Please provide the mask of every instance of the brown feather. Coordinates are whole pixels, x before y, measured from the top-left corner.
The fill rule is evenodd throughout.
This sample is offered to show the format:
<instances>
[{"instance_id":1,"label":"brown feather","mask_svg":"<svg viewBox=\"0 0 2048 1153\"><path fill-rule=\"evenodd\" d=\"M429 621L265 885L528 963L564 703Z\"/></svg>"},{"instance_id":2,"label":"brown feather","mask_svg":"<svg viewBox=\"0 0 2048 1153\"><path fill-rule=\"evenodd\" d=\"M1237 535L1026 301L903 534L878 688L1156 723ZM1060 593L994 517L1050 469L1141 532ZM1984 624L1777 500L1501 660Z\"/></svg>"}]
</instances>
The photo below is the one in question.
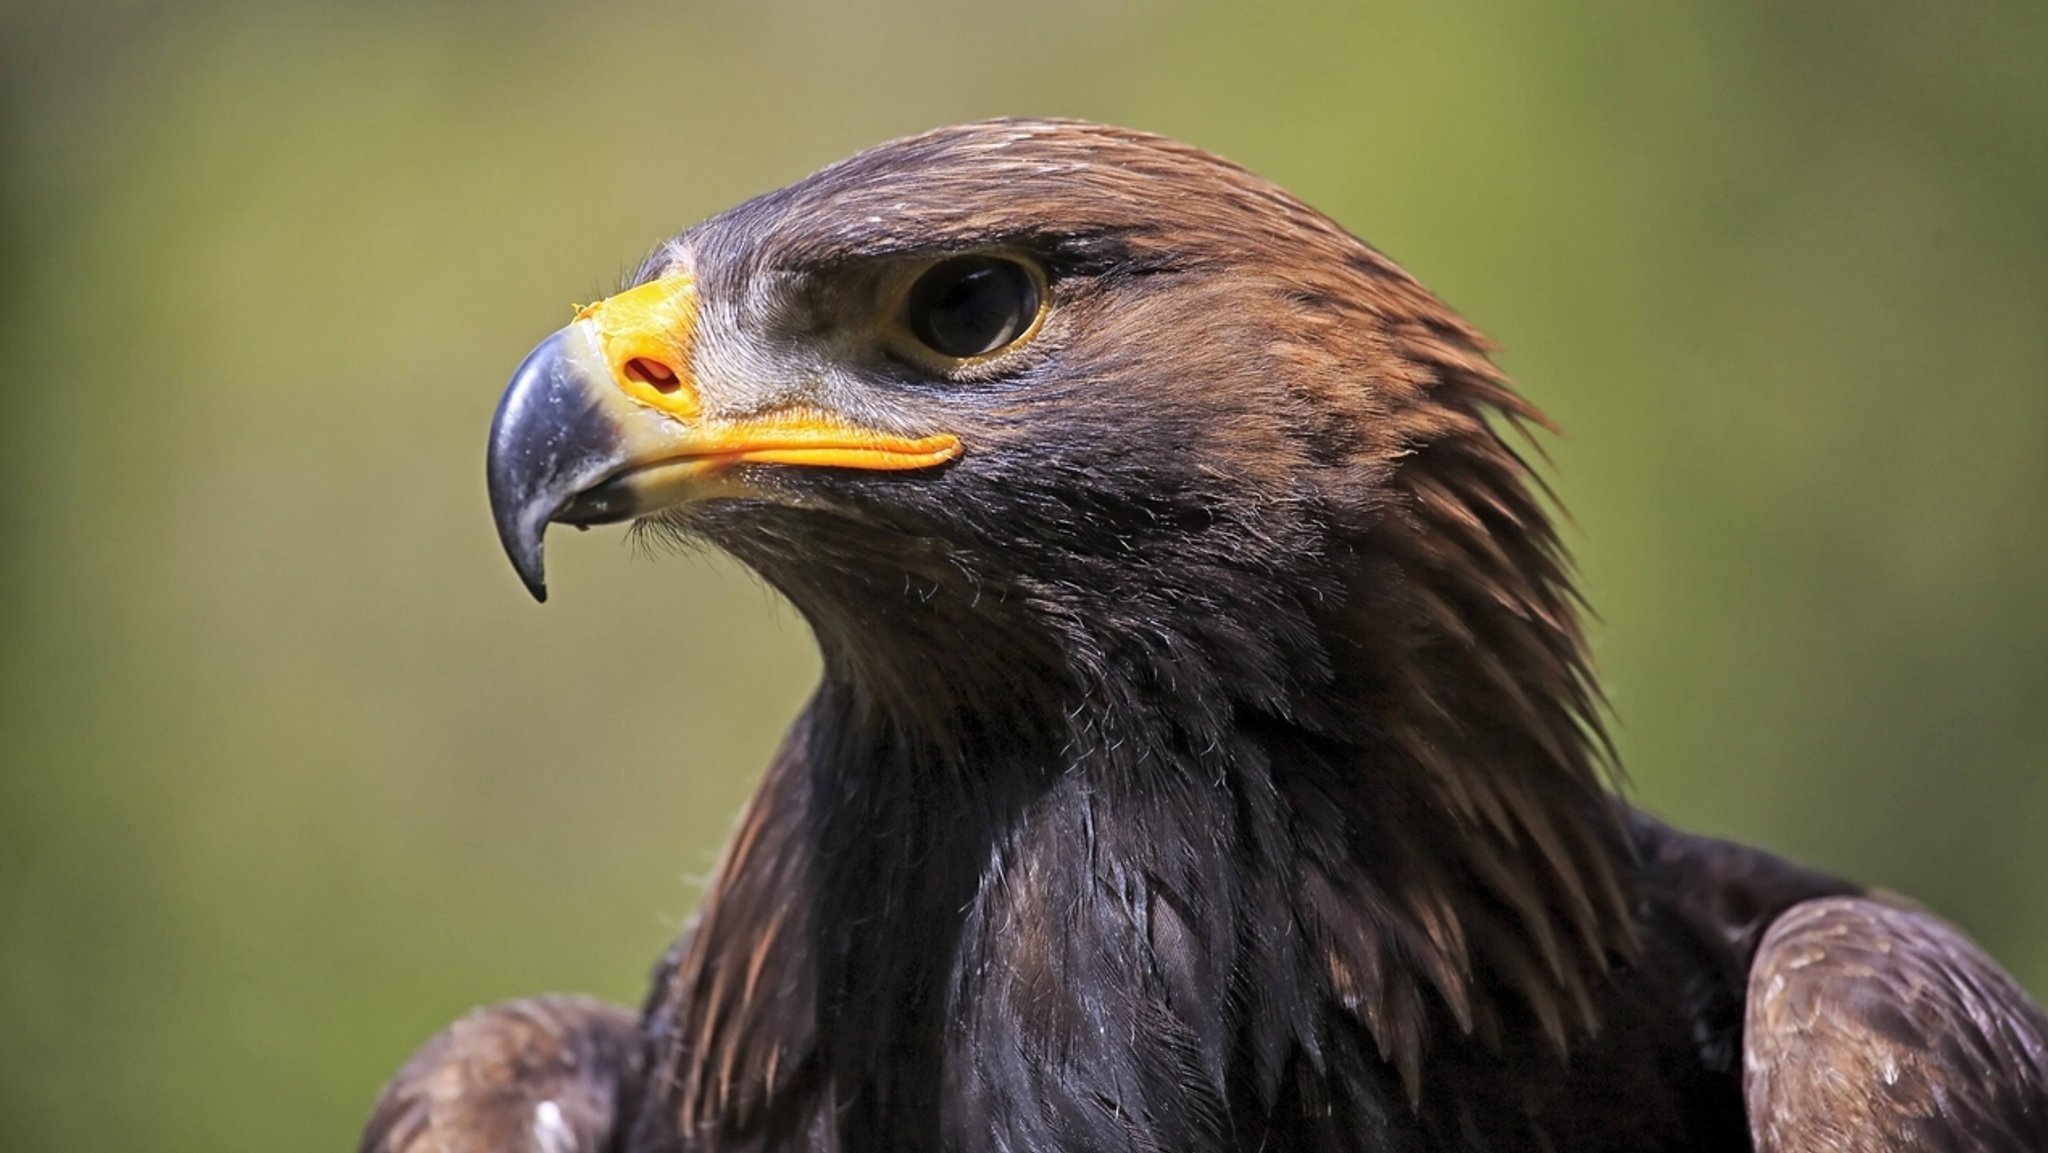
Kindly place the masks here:
<instances>
[{"instance_id":1,"label":"brown feather","mask_svg":"<svg viewBox=\"0 0 2048 1153\"><path fill-rule=\"evenodd\" d=\"M1765 935L1749 980L1745 1077L1751 1128L1759 1153L2031 1153L2048 1148L2048 1019L1998 967L1955 928L1926 913L1867 898L1842 897L1804 902L1775 920Z\"/></svg>"},{"instance_id":2,"label":"brown feather","mask_svg":"<svg viewBox=\"0 0 2048 1153\"><path fill-rule=\"evenodd\" d=\"M610 1148L614 1130L634 1111L645 1066L642 1037L631 1012L587 998L556 996L508 1002L475 1011L426 1043L384 1089L359 1144L359 1153L597 1153Z\"/></svg>"}]
</instances>

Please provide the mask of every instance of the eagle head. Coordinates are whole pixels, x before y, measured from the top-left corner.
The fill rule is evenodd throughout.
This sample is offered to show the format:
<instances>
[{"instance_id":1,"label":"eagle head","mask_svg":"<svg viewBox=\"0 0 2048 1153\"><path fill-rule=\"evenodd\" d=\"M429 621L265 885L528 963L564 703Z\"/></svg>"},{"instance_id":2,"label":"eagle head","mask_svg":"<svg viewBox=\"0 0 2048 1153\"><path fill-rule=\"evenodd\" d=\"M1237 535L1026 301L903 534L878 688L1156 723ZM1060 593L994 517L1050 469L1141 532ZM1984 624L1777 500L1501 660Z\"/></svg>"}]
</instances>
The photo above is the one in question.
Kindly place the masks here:
<instances>
[{"instance_id":1,"label":"eagle head","mask_svg":"<svg viewBox=\"0 0 2048 1153\"><path fill-rule=\"evenodd\" d=\"M1487 423L1488 412L1540 420L1486 360L1484 339L1392 262L1286 192L1224 160L1161 137L1077 122L997 121L946 128L882 145L690 228L656 250L623 293L584 308L521 365L492 426L488 480L500 537L529 590L542 597L544 528L633 519L656 533L718 545L785 592L814 625L826 655L886 699L1016 697L1020 685L1056 698L1126 676L1173 685L1181 694L1307 716L1323 681L1362 666L1352 647L1441 640L1479 599L1563 627L1554 655L1575 661L1576 629L1547 526L1515 454Z\"/></svg>"}]
</instances>

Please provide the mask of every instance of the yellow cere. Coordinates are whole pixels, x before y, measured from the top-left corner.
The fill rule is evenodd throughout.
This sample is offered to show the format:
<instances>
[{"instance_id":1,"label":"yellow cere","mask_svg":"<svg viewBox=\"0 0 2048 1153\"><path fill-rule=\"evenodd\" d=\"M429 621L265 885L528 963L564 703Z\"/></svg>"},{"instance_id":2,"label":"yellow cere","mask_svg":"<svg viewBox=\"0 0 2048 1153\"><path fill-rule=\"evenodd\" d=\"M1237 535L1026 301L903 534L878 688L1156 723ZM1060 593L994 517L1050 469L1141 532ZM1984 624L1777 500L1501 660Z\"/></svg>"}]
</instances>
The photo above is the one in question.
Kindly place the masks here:
<instances>
[{"instance_id":1,"label":"yellow cere","mask_svg":"<svg viewBox=\"0 0 2048 1153\"><path fill-rule=\"evenodd\" d=\"M595 327L615 383L637 401L687 420L696 418L702 408L691 372L692 347L697 315L697 295L692 277L680 275L660 278L578 310L575 322L589 322Z\"/></svg>"}]
</instances>

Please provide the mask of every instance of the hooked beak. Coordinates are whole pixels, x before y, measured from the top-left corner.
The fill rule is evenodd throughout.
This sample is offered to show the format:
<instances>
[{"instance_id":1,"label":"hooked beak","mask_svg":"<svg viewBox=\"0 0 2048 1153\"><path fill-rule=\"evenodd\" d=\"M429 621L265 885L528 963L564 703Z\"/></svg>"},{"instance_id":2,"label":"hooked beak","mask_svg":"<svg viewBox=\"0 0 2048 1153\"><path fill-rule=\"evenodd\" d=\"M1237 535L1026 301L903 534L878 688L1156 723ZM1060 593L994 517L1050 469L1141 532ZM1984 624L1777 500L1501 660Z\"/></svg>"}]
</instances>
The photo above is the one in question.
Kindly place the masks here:
<instances>
[{"instance_id":1,"label":"hooked beak","mask_svg":"<svg viewBox=\"0 0 2048 1153\"><path fill-rule=\"evenodd\" d=\"M691 277L671 275L583 308L569 325L544 339L520 364L499 404L491 428L487 465L488 492L500 540L522 581L536 600L546 600L542 541L549 522L584 526L630 519L734 488L724 475L736 464L771 464L878 470L920 469L940 464L960 454L959 440L948 433L914 438L868 428L808 405L774 409L731 420L706 415L692 367L698 297Z\"/></svg>"}]
</instances>

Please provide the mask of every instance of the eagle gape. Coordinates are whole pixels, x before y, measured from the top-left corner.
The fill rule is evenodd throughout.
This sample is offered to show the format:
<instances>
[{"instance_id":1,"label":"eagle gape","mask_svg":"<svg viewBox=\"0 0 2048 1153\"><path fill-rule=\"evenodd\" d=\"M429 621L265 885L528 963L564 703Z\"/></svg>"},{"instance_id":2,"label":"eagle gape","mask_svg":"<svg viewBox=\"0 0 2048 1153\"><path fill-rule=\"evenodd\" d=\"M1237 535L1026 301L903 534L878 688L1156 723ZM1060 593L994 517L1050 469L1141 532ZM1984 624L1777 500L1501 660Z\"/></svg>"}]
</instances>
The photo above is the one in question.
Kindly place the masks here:
<instances>
[{"instance_id":1,"label":"eagle gape","mask_svg":"<svg viewBox=\"0 0 2048 1153\"><path fill-rule=\"evenodd\" d=\"M583 310L521 365L490 433L491 504L508 553L537 597L546 525L634 520L719 545L783 591L814 627L825 668L637 1021L584 1001L517 1003L471 1017L425 1049L385 1091L364 1150L1332 1150L1819 1151L2048 1149L2048 1022L1994 964L1942 922L1744 847L1687 837L1632 811L1606 789L1604 736L1567 567L1530 473L1498 425L1542 421L1489 361L1484 338L1391 262L1280 189L1203 152L1157 137L1075 122L1000 121L949 128L883 145L685 231L654 254L626 292Z\"/></svg>"}]
</instances>

